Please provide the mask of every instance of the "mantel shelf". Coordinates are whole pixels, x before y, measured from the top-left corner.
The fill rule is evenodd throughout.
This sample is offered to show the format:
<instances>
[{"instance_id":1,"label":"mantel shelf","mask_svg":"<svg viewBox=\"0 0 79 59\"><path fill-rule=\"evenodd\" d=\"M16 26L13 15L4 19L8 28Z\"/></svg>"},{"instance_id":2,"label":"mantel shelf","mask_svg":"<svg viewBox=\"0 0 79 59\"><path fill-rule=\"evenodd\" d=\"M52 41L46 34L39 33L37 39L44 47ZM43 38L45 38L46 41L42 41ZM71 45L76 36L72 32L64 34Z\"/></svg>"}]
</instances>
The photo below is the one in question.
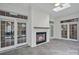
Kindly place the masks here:
<instances>
[{"instance_id":1,"label":"mantel shelf","mask_svg":"<svg viewBox=\"0 0 79 59\"><path fill-rule=\"evenodd\" d=\"M49 29L51 27L33 27L36 29Z\"/></svg>"}]
</instances>

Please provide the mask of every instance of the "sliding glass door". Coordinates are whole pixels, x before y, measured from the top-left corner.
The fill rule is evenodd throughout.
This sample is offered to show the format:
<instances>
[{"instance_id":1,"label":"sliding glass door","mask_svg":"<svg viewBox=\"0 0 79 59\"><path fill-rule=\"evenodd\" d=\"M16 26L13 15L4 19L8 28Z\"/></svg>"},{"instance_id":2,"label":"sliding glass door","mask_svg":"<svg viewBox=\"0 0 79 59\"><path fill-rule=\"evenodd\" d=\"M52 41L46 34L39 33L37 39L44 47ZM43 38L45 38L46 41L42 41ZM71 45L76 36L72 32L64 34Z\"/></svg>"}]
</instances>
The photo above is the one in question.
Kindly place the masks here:
<instances>
[{"instance_id":1,"label":"sliding glass door","mask_svg":"<svg viewBox=\"0 0 79 59\"><path fill-rule=\"evenodd\" d=\"M0 34L1 40L1 48L14 45L14 22L6 21L0 21L0 28L1 34L0 32L1 36Z\"/></svg>"}]
</instances>

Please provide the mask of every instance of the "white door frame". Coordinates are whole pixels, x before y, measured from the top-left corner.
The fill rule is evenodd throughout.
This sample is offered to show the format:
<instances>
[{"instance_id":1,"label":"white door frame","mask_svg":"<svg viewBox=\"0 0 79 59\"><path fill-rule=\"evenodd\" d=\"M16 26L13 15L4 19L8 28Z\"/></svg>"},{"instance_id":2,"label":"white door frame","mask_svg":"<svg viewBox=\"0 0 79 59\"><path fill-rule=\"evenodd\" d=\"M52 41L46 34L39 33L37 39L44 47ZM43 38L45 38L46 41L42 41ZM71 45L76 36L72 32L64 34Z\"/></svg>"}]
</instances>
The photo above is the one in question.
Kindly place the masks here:
<instances>
[{"instance_id":1,"label":"white door frame","mask_svg":"<svg viewBox=\"0 0 79 59\"><path fill-rule=\"evenodd\" d=\"M13 17L0 16L0 21L11 21L11 22L14 22L14 30L15 32L14 32L14 45L11 46L8 46L8 47L3 47L3 48L1 48L1 43L0 43L0 51L3 51L3 50L8 50L8 49L15 49L16 47L21 46L27 44L27 38L26 38L26 43L22 43L22 44L17 44L17 22L19 22L19 23L26 23L26 28L27 28L27 20L24 19L14 18ZM26 32L27 32L27 29L26 29ZM26 33L26 35L28 34ZM27 37L27 36L26 37Z\"/></svg>"},{"instance_id":2,"label":"white door frame","mask_svg":"<svg viewBox=\"0 0 79 59\"><path fill-rule=\"evenodd\" d=\"M67 25L67 38L62 38L62 37L61 35L61 39L65 39L69 40L78 41L74 39L70 39L69 30L69 25L72 24L77 24L78 26L78 22L70 22L68 23L61 23L61 25ZM77 29L78 31L78 27L77 25Z\"/></svg>"}]
</instances>

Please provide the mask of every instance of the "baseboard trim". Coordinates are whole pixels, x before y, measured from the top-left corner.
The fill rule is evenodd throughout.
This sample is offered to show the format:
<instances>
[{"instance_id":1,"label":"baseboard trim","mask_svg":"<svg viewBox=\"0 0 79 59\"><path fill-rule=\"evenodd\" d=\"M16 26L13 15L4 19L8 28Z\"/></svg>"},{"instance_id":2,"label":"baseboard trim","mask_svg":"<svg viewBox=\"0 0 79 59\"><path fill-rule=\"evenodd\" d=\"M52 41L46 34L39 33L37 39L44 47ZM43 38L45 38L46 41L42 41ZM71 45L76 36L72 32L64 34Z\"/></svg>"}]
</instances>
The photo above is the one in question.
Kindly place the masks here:
<instances>
[{"instance_id":1,"label":"baseboard trim","mask_svg":"<svg viewBox=\"0 0 79 59\"><path fill-rule=\"evenodd\" d=\"M77 41L79 40L69 39L58 38L54 38L51 40L56 40L54 39L59 40L66 40L73 41Z\"/></svg>"},{"instance_id":2,"label":"baseboard trim","mask_svg":"<svg viewBox=\"0 0 79 59\"><path fill-rule=\"evenodd\" d=\"M25 47L29 47L28 44L23 45L14 47L12 47L12 48L0 51L0 53L8 52L9 51L17 49L22 48L25 46Z\"/></svg>"}]
</instances>

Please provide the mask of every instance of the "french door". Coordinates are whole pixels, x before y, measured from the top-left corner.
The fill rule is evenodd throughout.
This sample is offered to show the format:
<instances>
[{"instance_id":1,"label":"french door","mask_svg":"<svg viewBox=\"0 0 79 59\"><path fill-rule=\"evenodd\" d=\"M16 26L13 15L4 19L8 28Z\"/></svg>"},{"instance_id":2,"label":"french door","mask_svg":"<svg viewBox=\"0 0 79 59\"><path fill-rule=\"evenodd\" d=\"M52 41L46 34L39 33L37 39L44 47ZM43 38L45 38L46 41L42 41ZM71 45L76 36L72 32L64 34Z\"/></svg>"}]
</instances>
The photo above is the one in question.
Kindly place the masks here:
<instances>
[{"instance_id":1,"label":"french door","mask_svg":"<svg viewBox=\"0 0 79 59\"><path fill-rule=\"evenodd\" d=\"M70 35L70 39L77 39L77 24L70 24L69 27L70 32L69 30L70 34L68 35Z\"/></svg>"},{"instance_id":2,"label":"french door","mask_svg":"<svg viewBox=\"0 0 79 59\"><path fill-rule=\"evenodd\" d=\"M14 45L14 22L8 21L0 21L0 38L1 48L2 48Z\"/></svg>"},{"instance_id":3,"label":"french door","mask_svg":"<svg viewBox=\"0 0 79 59\"><path fill-rule=\"evenodd\" d=\"M61 29L61 37L63 38L67 38L77 40L77 23L68 23L70 24L66 23L68 24L62 24L61 27L62 31Z\"/></svg>"},{"instance_id":4,"label":"french door","mask_svg":"<svg viewBox=\"0 0 79 59\"><path fill-rule=\"evenodd\" d=\"M8 49L19 46L26 44L27 44L26 37L26 20L22 19L6 19L8 20L4 19L0 19L0 49L1 51L4 50Z\"/></svg>"}]
</instances>

